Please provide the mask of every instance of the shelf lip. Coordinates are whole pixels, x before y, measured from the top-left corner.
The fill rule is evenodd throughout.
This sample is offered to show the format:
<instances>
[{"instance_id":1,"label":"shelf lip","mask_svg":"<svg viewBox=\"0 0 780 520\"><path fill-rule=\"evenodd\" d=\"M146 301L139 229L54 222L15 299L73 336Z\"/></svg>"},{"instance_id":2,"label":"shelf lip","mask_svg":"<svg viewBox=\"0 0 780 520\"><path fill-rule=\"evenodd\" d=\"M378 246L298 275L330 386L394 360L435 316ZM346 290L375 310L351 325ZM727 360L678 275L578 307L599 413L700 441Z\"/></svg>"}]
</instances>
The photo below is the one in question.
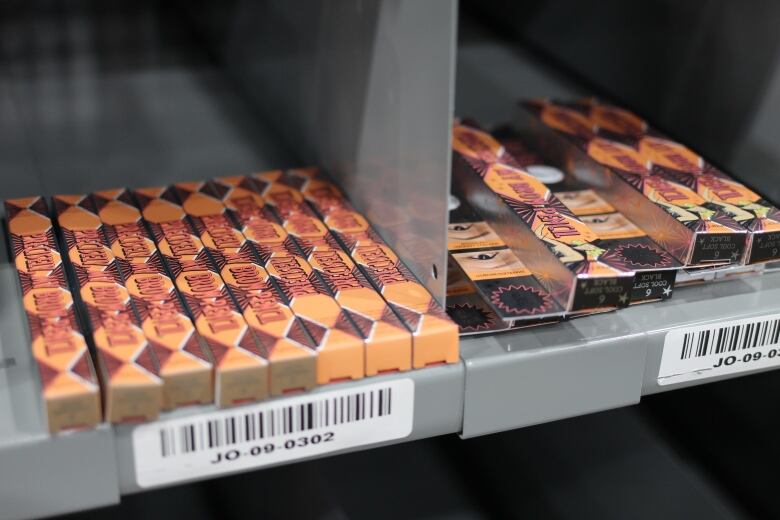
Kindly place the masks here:
<instances>
[{"instance_id":1,"label":"shelf lip","mask_svg":"<svg viewBox=\"0 0 780 520\"><path fill-rule=\"evenodd\" d=\"M414 383L414 416L412 433L405 438L361 446L264 466L257 469L263 469L303 461L426 438L460 431L462 422L463 404L464 367L462 361L455 364L433 367L367 378L357 381L320 386L302 395L313 396L319 393L343 389L357 389L361 386L400 379L411 379ZM134 429L139 425L114 425L113 430L116 442L116 458L118 466L118 486L121 494L128 494L156 489L187 482L194 482L216 477L195 478L161 486L140 488L136 480L132 436ZM186 408L163 414L161 420L173 418L196 417L204 413L218 410L214 405ZM252 468L227 472L218 476L226 476L255 470ZM283 403L288 397L281 397L260 402L276 402Z\"/></svg>"}]
</instances>

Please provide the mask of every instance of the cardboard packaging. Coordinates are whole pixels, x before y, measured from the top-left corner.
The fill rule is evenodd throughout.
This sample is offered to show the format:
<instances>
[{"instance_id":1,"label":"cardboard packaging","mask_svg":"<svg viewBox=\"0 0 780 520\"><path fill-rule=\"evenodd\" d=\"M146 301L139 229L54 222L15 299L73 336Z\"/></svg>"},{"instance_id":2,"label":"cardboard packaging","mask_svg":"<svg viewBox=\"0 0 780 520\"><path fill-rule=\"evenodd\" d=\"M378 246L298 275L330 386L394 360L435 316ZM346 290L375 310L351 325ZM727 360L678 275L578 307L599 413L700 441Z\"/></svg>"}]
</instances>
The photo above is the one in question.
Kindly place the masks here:
<instances>
[{"instance_id":1,"label":"cardboard packaging","mask_svg":"<svg viewBox=\"0 0 780 520\"><path fill-rule=\"evenodd\" d=\"M530 270L545 289L563 309L572 312L593 312L628 306L633 285L634 271L620 261L613 251L600 243L600 237L559 201L543 183L525 171L494 137L472 125L456 124L453 134L453 184L456 196L468 201L487 221Z\"/></svg>"},{"instance_id":2,"label":"cardboard packaging","mask_svg":"<svg viewBox=\"0 0 780 520\"><path fill-rule=\"evenodd\" d=\"M502 319L497 314L476 291L475 287L456 264L450 256L448 262L446 305L446 311L449 317L458 325L460 336L493 333L508 330L512 328L513 323Z\"/></svg>"},{"instance_id":3,"label":"cardboard packaging","mask_svg":"<svg viewBox=\"0 0 780 520\"><path fill-rule=\"evenodd\" d=\"M98 191L91 195L92 202L102 225L125 285L141 317L141 327L156 351L160 364L160 376L163 381L163 409L170 409L193 404L206 404L214 401L213 366L208 346L195 329L193 322L187 313L182 299L168 275L154 241L144 224L139 210L134 206L130 192L124 189Z\"/></svg>"},{"instance_id":4,"label":"cardboard packaging","mask_svg":"<svg viewBox=\"0 0 780 520\"><path fill-rule=\"evenodd\" d=\"M45 200L41 196L6 200L4 205L11 253L21 286L23 304L30 333L32 354L39 372L42 386L42 397L48 429L51 433L96 426L102 420L99 384L85 339L80 329L71 292L66 277L61 255Z\"/></svg>"},{"instance_id":5,"label":"cardboard packaging","mask_svg":"<svg viewBox=\"0 0 780 520\"><path fill-rule=\"evenodd\" d=\"M531 272L515 254L471 207L466 200L461 200L459 206L450 212L448 230L448 246L451 262L471 283L481 298L490 306L499 319L507 321L510 325L520 321L540 319L563 315L564 311L536 279Z\"/></svg>"},{"instance_id":6,"label":"cardboard packaging","mask_svg":"<svg viewBox=\"0 0 780 520\"><path fill-rule=\"evenodd\" d=\"M600 189L600 193L607 202L646 232L648 236L688 268L741 263L749 234L722 209L708 206L706 200L695 191L673 178L653 174L653 165L632 146L599 136L585 110L575 104L563 105L544 100L525 103L521 107L518 125L523 139L551 164Z\"/></svg>"},{"instance_id":7,"label":"cardboard packaging","mask_svg":"<svg viewBox=\"0 0 780 520\"><path fill-rule=\"evenodd\" d=\"M596 128L599 135L631 145L643 159L651 164L651 173L684 185L693 190L706 201L705 206L724 212L749 232L745 250L745 261L749 264L768 262L780 259L780 210L761 196L708 162L701 156L689 148L671 139L650 126L636 115L624 109L592 99L578 101L578 105Z\"/></svg>"},{"instance_id":8,"label":"cardboard packaging","mask_svg":"<svg viewBox=\"0 0 780 520\"><path fill-rule=\"evenodd\" d=\"M390 306L401 318L413 335L413 368L421 368L429 365L458 362L459 356L458 329L426 289L373 229L364 217L358 213L335 185L315 168L286 170L277 181L298 189L329 229L342 248L349 253L353 261ZM255 178L263 181L263 174L256 174Z\"/></svg>"},{"instance_id":9,"label":"cardboard packaging","mask_svg":"<svg viewBox=\"0 0 780 520\"><path fill-rule=\"evenodd\" d=\"M598 187L589 185L569 175L564 176L560 170L552 170L552 174L545 183L565 206L599 236L599 245L616 257L621 263L635 272L635 277L631 295L631 304L643 303L671 298L675 283L676 276L681 267L679 262L648 237L646 233L606 201L600 194ZM533 173L539 167L546 168L544 159L528 148L519 136L510 128L504 128L494 133L499 141L523 169ZM555 177L556 172L561 178Z\"/></svg>"},{"instance_id":10,"label":"cardboard packaging","mask_svg":"<svg viewBox=\"0 0 780 520\"><path fill-rule=\"evenodd\" d=\"M216 180L209 186L204 185L203 190L225 215L229 215L260 263L269 274L293 312L297 315L313 338L316 351L316 380L318 384L361 378L365 375L365 347L362 335L350 317L327 290L312 267L298 252L293 241L283 227L273 221L273 217L265 206L265 201L243 177L225 177Z\"/></svg>"},{"instance_id":11,"label":"cardboard packaging","mask_svg":"<svg viewBox=\"0 0 780 520\"><path fill-rule=\"evenodd\" d=\"M172 190L164 187L156 187L133 190L133 200L151 230L162 259L173 276L176 286L194 317L195 328L207 342L213 355L215 374L215 401L220 406L229 406L266 398L269 392L268 377L268 364L261 346L256 343L255 338L219 273L219 269L209 255L201 239L196 235Z\"/></svg>"},{"instance_id":12,"label":"cardboard packaging","mask_svg":"<svg viewBox=\"0 0 780 520\"><path fill-rule=\"evenodd\" d=\"M107 245L101 222L90 206L89 197L85 195L57 195L52 198L62 243L67 251L65 262L78 289L74 294L81 305L96 351L101 380L106 420L113 423L147 421L156 419L162 407L163 383L159 376L159 363L154 348L141 328L138 314L124 284L112 251Z\"/></svg>"},{"instance_id":13,"label":"cardboard packaging","mask_svg":"<svg viewBox=\"0 0 780 520\"><path fill-rule=\"evenodd\" d=\"M284 228L295 249L294 253L302 256L312 267L323 285L347 313L360 331L364 339L366 348L366 375L374 375L385 372L410 370L412 360L412 335L399 318L341 248L338 242L325 225L314 213L297 190L278 181L283 172L276 171L263 174L262 182L255 178L249 180L266 201L268 210Z\"/></svg>"}]
</instances>

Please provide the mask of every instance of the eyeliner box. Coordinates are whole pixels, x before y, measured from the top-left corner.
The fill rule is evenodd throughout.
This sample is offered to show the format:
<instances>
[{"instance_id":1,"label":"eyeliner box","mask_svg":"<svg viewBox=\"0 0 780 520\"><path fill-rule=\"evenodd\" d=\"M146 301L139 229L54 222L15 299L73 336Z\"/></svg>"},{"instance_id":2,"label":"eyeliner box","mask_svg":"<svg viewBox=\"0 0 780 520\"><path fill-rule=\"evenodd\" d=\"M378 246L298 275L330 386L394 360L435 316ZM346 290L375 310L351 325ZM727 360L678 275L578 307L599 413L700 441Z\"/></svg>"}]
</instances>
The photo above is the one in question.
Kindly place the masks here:
<instances>
[{"instance_id":1,"label":"eyeliner box","mask_svg":"<svg viewBox=\"0 0 780 520\"><path fill-rule=\"evenodd\" d=\"M481 298L488 304L499 319L507 321L510 325L518 321L530 320L563 315L564 311L536 279L533 274L482 218L474 211L466 201L462 200L457 208L449 212L448 245L450 262L454 268L459 270L472 285Z\"/></svg>"},{"instance_id":2,"label":"eyeliner box","mask_svg":"<svg viewBox=\"0 0 780 520\"><path fill-rule=\"evenodd\" d=\"M577 107L581 109L595 126L599 135L631 145L643 159L651 164L651 174L682 184L693 190L706 201L704 206L726 213L749 233L745 249L745 263L752 264L780 260L780 210L761 196L710 163L691 149L661 133L635 114L619 107L592 99L578 101Z\"/></svg>"},{"instance_id":3,"label":"eyeliner box","mask_svg":"<svg viewBox=\"0 0 780 520\"><path fill-rule=\"evenodd\" d=\"M624 307L629 304L635 272L624 265L599 241L599 237L572 212L539 180L524 170L494 137L474 126L457 123L453 130L453 183L455 195L467 200L487 221L530 270L545 289L564 310L571 312L592 312Z\"/></svg>"},{"instance_id":4,"label":"eyeliner box","mask_svg":"<svg viewBox=\"0 0 780 520\"><path fill-rule=\"evenodd\" d=\"M687 268L741 263L746 249L748 234L726 211L709 205L703 197L678 179L653 174L653 165L634 147L624 142L606 138L598 133L598 126L589 118L588 109L580 104L561 104L546 100L536 100L520 104L518 127L521 138L550 163L585 183L596 187L607 202L646 232L648 236L673 256Z\"/></svg>"},{"instance_id":5,"label":"eyeliner box","mask_svg":"<svg viewBox=\"0 0 780 520\"><path fill-rule=\"evenodd\" d=\"M624 215L618 211L601 196L600 190L545 164L544 159L530 149L509 126L498 130L494 134L519 165L542 180L562 203L600 237L600 245L609 250L612 255L636 273L631 296L631 304L643 303L671 298L677 274L682 265L670 254L649 238L645 232Z\"/></svg>"}]
</instances>

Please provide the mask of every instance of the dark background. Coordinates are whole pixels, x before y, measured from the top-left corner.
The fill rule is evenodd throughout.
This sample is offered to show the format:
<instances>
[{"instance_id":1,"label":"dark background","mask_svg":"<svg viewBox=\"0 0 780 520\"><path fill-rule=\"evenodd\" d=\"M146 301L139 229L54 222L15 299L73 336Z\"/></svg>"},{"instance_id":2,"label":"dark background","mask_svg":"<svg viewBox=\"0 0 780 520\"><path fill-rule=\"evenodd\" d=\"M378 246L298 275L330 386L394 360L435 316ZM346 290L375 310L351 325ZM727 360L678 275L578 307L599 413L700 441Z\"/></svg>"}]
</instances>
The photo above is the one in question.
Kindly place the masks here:
<instances>
[{"instance_id":1,"label":"dark background","mask_svg":"<svg viewBox=\"0 0 780 520\"><path fill-rule=\"evenodd\" d=\"M780 376L770 373L647 397L637 406L465 441L449 436L129 496L119 506L68 516L73 519L174 518L522 518L772 518L780 516L776 494L780 448L774 432L780 418L774 399L780 389ZM211 157L232 156L238 166L252 161L254 154L237 157L226 144L217 149L206 128L193 131L202 120L183 108L160 105L160 113L139 115L140 99L170 89L197 86L197 95L213 108L213 120L229 126L243 154L265 134L246 89L226 67L225 43L241 2L128 2L114 1L0 2L0 78L5 114L13 114L20 126L0 123L0 163L27 164L32 168L64 164L72 171L99 158L143 171L144 162L180 152L201 163ZM743 2L650 0L642 2L610 1L462 1L460 46L465 49L489 43L579 90L622 102L780 203L780 77L777 72L780 19L780 4L768 1ZM493 100L472 97L482 89L473 77L468 105L475 110ZM280 143L276 149L258 151L256 156L290 158L293 154ZM148 131L173 139L166 147ZM6 169L0 176L6 182L14 173Z\"/></svg>"}]
</instances>

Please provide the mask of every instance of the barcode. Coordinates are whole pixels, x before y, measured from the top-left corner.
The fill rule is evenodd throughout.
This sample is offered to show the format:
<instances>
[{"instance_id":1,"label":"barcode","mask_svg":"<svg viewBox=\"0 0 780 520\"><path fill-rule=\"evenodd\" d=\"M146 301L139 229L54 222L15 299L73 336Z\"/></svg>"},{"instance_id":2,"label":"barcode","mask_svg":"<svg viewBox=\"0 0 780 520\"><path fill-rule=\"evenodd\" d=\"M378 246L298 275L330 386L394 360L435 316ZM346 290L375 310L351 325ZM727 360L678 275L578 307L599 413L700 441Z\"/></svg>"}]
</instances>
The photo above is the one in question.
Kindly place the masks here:
<instances>
[{"instance_id":1,"label":"barcode","mask_svg":"<svg viewBox=\"0 0 780 520\"><path fill-rule=\"evenodd\" d=\"M780 339L780 317L757 322L713 328L684 334L680 356L680 360L703 357L708 355L760 347L777 344Z\"/></svg>"},{"instance_id":2,"label":"barcode","mask_svg":"<svg viewBox=\"0 0 780 520\"><path fill-rule=\"evenodd\" d=\"M392 388L388 387L321 399L288 406L281 406L258 411L240 412L214 419L200 421L160 429L159 434L161 454L163 458L194 453L209 449L268 439L312 430L388 416L392 414L393 396Z\"/></svg>"}]
</instances>

